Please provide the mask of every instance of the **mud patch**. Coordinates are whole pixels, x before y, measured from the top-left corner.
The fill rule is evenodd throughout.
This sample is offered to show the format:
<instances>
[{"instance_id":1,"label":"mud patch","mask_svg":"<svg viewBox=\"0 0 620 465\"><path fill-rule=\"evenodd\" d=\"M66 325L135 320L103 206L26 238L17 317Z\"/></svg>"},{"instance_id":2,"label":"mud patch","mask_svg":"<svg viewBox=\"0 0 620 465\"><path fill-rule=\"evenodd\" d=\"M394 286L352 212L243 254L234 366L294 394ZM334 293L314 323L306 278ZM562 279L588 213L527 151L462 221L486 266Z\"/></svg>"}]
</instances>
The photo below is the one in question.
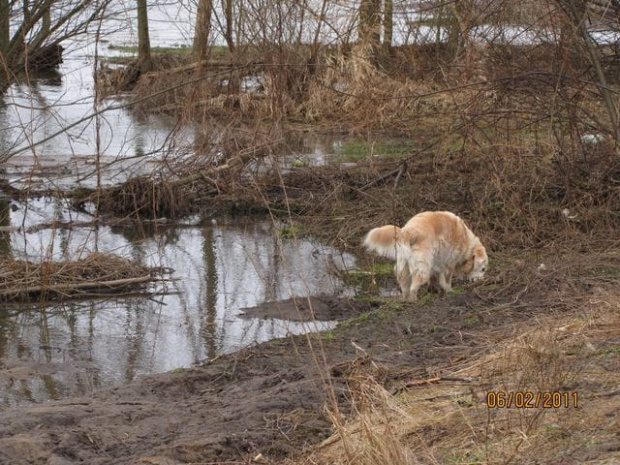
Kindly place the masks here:
<instances>
[{"instance_id":1,"label":"mud patch","mask_svg":"<svg viewBox=\"0 0 620 465\"><path fill-rule=\"evenodd\" d=\"M296 297L289 299L277 301L266 302L254 307L243 309L240 316L244 318L277 319L292 321L339 321L358 316L364 312L368 312L371 308L370 304L356 300L336 297L323 294L322 295L307 297Z\"/></svg>"}]
</instances>

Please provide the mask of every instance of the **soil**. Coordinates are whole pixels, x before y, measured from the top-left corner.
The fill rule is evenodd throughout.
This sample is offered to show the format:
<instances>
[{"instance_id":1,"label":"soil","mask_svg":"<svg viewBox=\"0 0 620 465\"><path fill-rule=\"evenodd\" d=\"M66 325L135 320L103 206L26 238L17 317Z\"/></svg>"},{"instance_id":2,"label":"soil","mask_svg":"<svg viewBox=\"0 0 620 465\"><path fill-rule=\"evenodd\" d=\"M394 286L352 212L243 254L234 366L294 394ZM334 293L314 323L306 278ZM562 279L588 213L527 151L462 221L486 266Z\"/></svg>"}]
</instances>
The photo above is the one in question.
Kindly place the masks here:
<instances>
[{"instance_id":1,"label":"soil","mask_svg":"<svg viewBox=\"0 0 620 465\"><path fill-rule=\"evenodd\" d=\"M249 318L272 319L280 319L292 321L311 321L315 320L322 321L339 321L356 316L363 312L369 311L371 306L363 302L351 299L338 298L328 295L323 294L321 295L302 298L294 298L278 301L265 302L255 307L242 309L243 313L240 317Z\"/></svg>"},{"instance_id":2,"label":"soil","mask_svg":"<svg viewBox=\"0 0 620 465\"><path fill-rule=\"evenodd\" d=\"M604 288L611 292L618 286L613 274L620 268L618 254L606 253L595 256L547 256L541 269L539 259L496 259L496 271L482 284L460 286L451 295L423 294L418 304L404 304L395 299L341 300L323 295L310 300L318 316L332 319L350 316L330 333L291 337L253 346L194 368L140 378L134 382L97 392L87 397L0 410L0 464L168 464L191 463L249 463L260 454L270 464L297 457L333 433L329 412L336 402L343 415L353 415L349 385L352 373L366 372L388 390L396 393L411 381L447 374L458 361L474 358L515 333L516 326L532 327L542 317L563 318ZM293 301L261 305L247 312L264 316L281 316L293 306ZM583 396L601 391L602 387L586 380L575 384ZM589 448L588 458L604 457L610 447ZM605 361L610 372L619 368L618 359ZM576 463L576 457L562 456L562 463Z\"/></svg>"}]
</instances>

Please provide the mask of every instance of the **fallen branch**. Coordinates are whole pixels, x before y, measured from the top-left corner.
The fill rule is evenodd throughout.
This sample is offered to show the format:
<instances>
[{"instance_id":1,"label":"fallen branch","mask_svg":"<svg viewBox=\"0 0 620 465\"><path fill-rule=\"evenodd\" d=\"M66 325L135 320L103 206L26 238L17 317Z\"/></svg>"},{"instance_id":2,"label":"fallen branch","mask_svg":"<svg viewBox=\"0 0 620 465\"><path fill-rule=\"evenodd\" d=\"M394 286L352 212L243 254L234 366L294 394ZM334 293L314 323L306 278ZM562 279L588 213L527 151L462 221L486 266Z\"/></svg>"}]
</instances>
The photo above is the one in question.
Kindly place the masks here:
<instances>
[{"instance_id":1,"label":"fallen branch","mask_svg":"<svg viewBox=\"0 0 620 465\"><path fill-rule=\"evenodd\" d=\"M51 285L44 285L32 286L16 289L4 289L0 290L0 298L5 297L35 294L39 294L43 295L52 293L62 295L70 295L81 290L86 290L91 291L97 289L117 289L139 284L150 282L154 280L152 276L142 276L144 277L122 279L116 280L96 282L78 283L71 283Z\"/></svg>"},{"instance_id":2,"label":"fallen branch","mask_svg":"<svg viewBox=\"0 0 620 465\"><path fill-rule=\"evenodd\" d=\"M396 177L395 182L395 187L397 187L399 180L403 173L406 168L406 162L403 162L395 169L376 178L358 189L358 190L363 191L369 188L380 184L388 179L392 177Z\"/></svg>"},{"instance_id":3,"label":"fallen branch","mask_svg":"<svg viewBox=\"0 0 620 465\"><path fill-rule=\"evenodd\" d=\"M256 157L258 152L264 149L272 147L281 140L275 140L251 147L242 151L237 155L232 157L224 164L211 167L181 179L173 182L171 186L178 187L187 185L199 180L211 179L212 175L224 172L242 164L244 164Z\"/></svg>"}]
</instances>

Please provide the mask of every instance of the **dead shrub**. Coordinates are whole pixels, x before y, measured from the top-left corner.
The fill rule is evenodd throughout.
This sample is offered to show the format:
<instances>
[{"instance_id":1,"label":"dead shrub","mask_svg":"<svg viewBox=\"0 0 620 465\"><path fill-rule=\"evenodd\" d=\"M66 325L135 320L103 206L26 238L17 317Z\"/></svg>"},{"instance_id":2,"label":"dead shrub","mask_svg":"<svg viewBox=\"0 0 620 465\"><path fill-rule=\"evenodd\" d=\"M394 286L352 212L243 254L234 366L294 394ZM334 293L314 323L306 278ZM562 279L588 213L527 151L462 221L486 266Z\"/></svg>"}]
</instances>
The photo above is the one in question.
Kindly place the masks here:
<instances>
[{"instance_id":1,"label":"dead shrub","mask_svg":"<svg viewBox=\"0 0 620 465\"><path fill-rule=\"evenodd\" d=\"M372 227L384 224L403 224L415 213L426 210L450 210L462 215L493 249L497 243L505 247L539 247L553 243L592 244L594 237L609 241L620 226L619 218L613 213L620 208L620 196L616 185L618 165L610 151L567 158L551 149L540 147L537 152L515 147L489 146L484 149L437 152L428 151L412 155L406 159L366 159L348 168L321 167L296 170L281 179L268 175L256 178L254 188L262 192L261 202L274 211L292 211L300 213L308 231L340 246L358 248L360 239ZM363 218L363 221L351 221L355 218Z\"/></svg>"},{"instance_id":2,"label":"dead shrub","mask_svg":"<svg viewBox=\"0 0 620 465\"><path fill-rule=\"evenodd\" d=\"M0 301L44 301L52 299L74 298L98 295L107 295L128 290L136 290L148 283L156 280L155 270L137 264L116 255L99 253L92 253L85 257L74 261L45 261L38 263L20 260L1 259L3 273L0 273Z\"/></svg>"},{"instance_id":3,"label":"dead shrub","mask_svg":"<svg viewBox=\"0 0 620 465\"><path fill-rule=\"evenodd\" d=\"M121 218L146 219L157 219L162 218L173 219L185 217L193 211L193 205L190 192L186 187L158 178L142 176L130 179L122 184L104 189L89 196L89 200L95 204L99 212Z\"/></svg>"}]
</instances>

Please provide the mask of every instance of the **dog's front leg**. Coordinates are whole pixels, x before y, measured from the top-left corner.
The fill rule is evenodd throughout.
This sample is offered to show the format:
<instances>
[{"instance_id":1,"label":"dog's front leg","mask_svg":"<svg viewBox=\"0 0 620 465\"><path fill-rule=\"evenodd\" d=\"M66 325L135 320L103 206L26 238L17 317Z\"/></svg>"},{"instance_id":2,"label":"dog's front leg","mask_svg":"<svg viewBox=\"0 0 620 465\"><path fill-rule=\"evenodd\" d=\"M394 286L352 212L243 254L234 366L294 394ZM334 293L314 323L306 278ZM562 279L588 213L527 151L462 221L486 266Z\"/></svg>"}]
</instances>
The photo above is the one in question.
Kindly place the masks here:
<instances>
[{"instance_id":1,"label":"dog's front leg","mask_svg":"<svg viewBox=\"0 0 620 465\"><path fill-rule=\"evenodd\" d=\"M442 272L439 275L439 285L444 292L448 293L452 291L451 282L453 271L454 270L449 269Z\"/></svg>"}]
</instances>

